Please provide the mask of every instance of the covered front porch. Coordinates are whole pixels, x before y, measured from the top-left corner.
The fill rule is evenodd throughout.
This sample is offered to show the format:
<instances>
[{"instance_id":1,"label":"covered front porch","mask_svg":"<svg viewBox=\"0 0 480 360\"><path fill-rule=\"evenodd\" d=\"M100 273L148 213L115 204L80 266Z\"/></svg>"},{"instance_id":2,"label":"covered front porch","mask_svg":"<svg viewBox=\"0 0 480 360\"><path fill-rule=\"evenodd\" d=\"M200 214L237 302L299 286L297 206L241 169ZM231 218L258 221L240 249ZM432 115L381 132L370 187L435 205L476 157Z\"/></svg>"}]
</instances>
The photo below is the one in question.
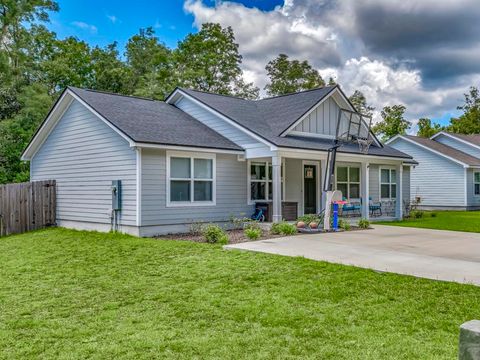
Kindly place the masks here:
<instances>
[{"instance_id":1,"label":"covered front porch","mask_svg":"<svg viewBox=\"0 0 480 360\"><path fill-rule=\"evenodd\" d=\"M323 191L325 180L325 170L327 163L327 157L326 152L290 149L272 152L271 156L248 157L248 200L250 204L267 203L271 212L268 219L274 222L278 222L284 219L292 220L292 206L296 206L296 215L301 216L305 214L318 214L325 208L325 195ZM400 159L359 154L337 153L334 188L341 191L347 203L340 207L340 216L349 219L361 218L370 219L402 219L404 210L404 205L409 199L409 177L410 167Z\"/></svg>"}]
</instances>

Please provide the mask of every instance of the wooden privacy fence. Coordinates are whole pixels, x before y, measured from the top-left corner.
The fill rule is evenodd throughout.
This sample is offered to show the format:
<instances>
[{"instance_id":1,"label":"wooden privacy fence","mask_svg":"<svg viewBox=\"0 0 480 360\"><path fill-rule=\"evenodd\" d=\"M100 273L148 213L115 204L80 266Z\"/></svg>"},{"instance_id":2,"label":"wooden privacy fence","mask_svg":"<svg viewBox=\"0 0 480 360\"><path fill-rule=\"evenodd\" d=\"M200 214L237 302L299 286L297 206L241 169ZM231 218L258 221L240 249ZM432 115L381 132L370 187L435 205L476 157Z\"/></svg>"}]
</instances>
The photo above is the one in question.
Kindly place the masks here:
<instances>
[{"instance_id":1,"label":"wooden privacy fence","mask_svg":"<svg viewBox=\"0 0 480 360\"><path fill-rule=\"evenodd\" d=\"M14 184L0 185L0 236L3 236L42 228L48 226L55 225L56 219L56 184L54 180L49 180L45 181L40 181Z\"/></svg>"}]
</instances>

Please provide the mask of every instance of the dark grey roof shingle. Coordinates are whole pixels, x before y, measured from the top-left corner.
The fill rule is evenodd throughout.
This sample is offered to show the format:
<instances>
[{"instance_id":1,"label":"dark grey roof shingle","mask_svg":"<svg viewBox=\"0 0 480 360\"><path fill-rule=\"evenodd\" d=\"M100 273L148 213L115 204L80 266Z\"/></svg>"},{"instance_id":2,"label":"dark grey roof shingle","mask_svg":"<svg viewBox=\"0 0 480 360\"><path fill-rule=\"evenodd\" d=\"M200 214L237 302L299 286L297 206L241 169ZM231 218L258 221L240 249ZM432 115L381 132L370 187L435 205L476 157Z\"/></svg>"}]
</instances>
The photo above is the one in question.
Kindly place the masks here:
<instances>
[{"instance_id":1,"label":"dark grey roof shingle","mask_svg":"<svg viewBox=\"0 0 480 360\"><path fill-rule=\"evenodd\" d=\"M157 101L135 97L125 96L102 92L70 87L68 88L72 91L123 133L136 142L170 145L214 148L230 150L243 150L242 148L184 112L173 106L162 101Z\"/></svg>"},{"instance_id":2,"label":"dark grey roof shingle","mask_svg":"<svg viewBox=\"0 0 480 360\"><path fill-rule=\"evenodd\" d=\"M473 166L480 166L480 159L456 149L431 139L410 135L405 135L406 138L411 140L419 144L441 153L449 157L468 165Z\"/></svg>"},{"instance_id":3,"label":"dark grey roof shingle","mask_svg":"<svg viewBox=\"0 0 480 360\"><path fill-rule=\"evenodd\" d=\"M253 132L261 137L277 146L324 151L328 150L333 144L333 140L288 135L283 137L279 136L298 119L313 107L333 90L336 86L327 86L327 87L286 95L254 101L228 96L181 88L180 90L191 96ZM389 146L380 147L373 144L369 150L369 155L405 158L410 159L412 157ZM359 154L360 150L357 145L348 144L341 147L338 151L343 152Z\"/></svg>"}]
</instances>

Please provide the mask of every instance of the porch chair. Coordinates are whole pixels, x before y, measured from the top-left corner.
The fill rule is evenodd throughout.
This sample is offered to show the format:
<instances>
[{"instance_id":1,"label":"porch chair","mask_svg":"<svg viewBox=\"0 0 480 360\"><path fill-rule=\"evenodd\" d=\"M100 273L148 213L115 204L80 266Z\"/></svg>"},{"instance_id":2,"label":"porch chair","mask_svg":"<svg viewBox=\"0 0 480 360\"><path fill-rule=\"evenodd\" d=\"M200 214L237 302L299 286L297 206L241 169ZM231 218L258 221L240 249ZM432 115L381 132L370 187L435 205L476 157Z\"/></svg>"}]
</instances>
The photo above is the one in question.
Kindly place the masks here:
<instances>
[{"instance_id":1,"label":"porch chair","mask_svg":"<svg viewBox=\"0 0 480 360\"><path fill-rule=\"evenodd\" d=\"M372 217L376 215L374 214L377 214L377 216L382 216L382 206L381 202L375 203L373 203L373 201L371 197L369 197L369 207L370 213Z\"/></svg>"},{"instance_id":2,"label":"porch chair","mask_svg":"<svg viewBox=\"0 0 480 360\"><path fill-rule=\"evenodd\" d=\"M348 202L342 206L342 215L348 216L357 215L357 214L360 215L361 211L361 204ZM344 201L349 201L345 198L343 198Z\"/></svg>"}]
</instances>

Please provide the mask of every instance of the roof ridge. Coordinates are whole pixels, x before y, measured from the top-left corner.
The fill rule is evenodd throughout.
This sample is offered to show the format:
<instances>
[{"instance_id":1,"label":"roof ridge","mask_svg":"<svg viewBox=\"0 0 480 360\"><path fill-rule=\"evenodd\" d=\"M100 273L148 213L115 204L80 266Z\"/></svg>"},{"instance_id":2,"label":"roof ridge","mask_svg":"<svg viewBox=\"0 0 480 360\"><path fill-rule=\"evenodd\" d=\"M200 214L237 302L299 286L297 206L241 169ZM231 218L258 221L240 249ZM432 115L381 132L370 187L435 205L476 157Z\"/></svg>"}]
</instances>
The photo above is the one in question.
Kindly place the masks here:
<instances>
[{"instance_id":1,"label":"roof ridge","mask_svg":"<svg viewBox=\"0 0 480 360\"><path fill-rule=\"evenodd\" d=\"M444 147L454 151L455 152L465 155L468 157L478 160L480 160L480 158L474 155L472 155L452 146L445 144L430 138L413 135L406 135L407 137L424 140L435 144L441 147Z\"/></svg>"},{"instance_id":2,"label":"roof ridge","mask_svg":"<svg viewBox=\"0 0 480 360\"><path fill-rule=\"evenodd\" d=\"M251 101L255 102L257 100L252 100L243 98L238 96L226 94L222 94L211 92L200 90L188 88L185 88L179 87L179 89L185 91L185 90L190 91L192 91L206 94L211 95L221 96L226 97L247 101Z\"/></svg>"},{"instance_id":3,"label":"roof ridge","mask_svg":"<svg viewBox=\"0 0 480 360\"><path fill-rule=\"evenodd\" d=\"M328 85L324 86L311 89L303 90L304 91L295 92L284 94L268 97L257 100L255 101L260 101L273 99L283 97L290 96L294 95L301 94L318 90L329 88L333 89L334 88L339 86L337 85Z\"/></svg>"},{"instance_id":4,"label":"roof ridge","mask_svg":"<svg viewBox=\"0 0 480 360\"><path fill-rule=\"evenodd\" d=\"M150 98L132 95L121 94L108 91L94 89L84 88L75 87L71 86L66 87L72 90L78 89L83 91L87 91L91 92L98 93L115 96L131 98L138 99L155 102L159 102L164 103L164 101Z\"/></svg>"}]
</instances>

